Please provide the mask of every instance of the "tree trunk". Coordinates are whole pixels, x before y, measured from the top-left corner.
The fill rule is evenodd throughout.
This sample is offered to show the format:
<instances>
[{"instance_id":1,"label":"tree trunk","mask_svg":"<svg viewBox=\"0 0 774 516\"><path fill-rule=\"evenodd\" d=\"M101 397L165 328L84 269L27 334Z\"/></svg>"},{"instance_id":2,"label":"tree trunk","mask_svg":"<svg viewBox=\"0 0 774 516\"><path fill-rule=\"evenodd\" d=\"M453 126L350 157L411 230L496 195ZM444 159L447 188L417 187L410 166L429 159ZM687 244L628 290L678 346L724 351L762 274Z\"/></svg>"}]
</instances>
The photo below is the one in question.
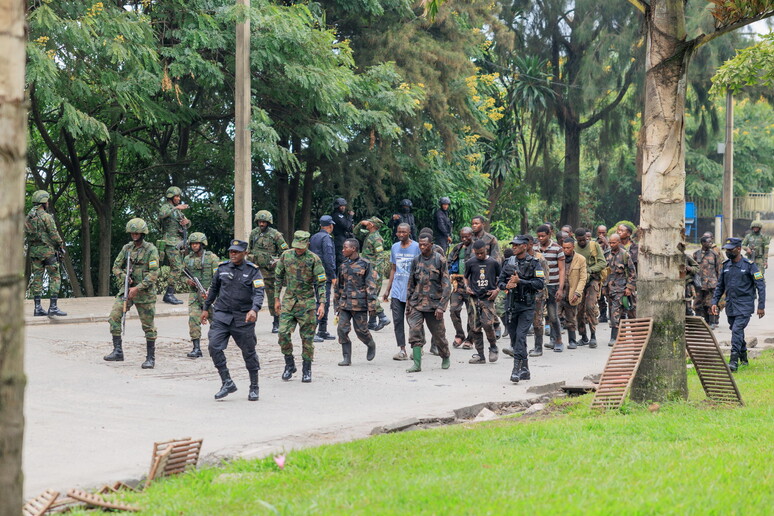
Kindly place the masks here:
<instances>
[{"instance_id":1,"label":"tree trunk","mask_svg":"<svg viewBox=\"0 0 774 516\"><path fill-rule=\"evenodd\" d=\"M311 231L311 208L313 195L313 177L316 166L311 161L307 163L307 168L304 174L304 179L301 210L298 228L304 230Z\"/></svg>"},{"instance_id":2,"label":"tree trunk","mask_svg":"<svg viewBox=\"0 0 774 516\"><path fill-rule=\"evenodd\" d=\"M562 204L560 218L560 224L568 224L574 228L578 227L580 223L579 216L580 184L580 143L581 129L576 120L567 119L564 125L565 137L565 158L562 195Z\"/></svg>"},{"instance_id":3,"label":"tree trunk","mask_svg":"<svg viewBox=\"0 0 774 516\"><path fill-rule=\"evenodd\" d=\"M98 247L99 254L98 283L98 296L109 296L110 283L112 272L112 258L111 254L112 236L112 223L113 205L115 190L115 179L118 150L116 144L108 144L107 149L107 154L102 161L103 171L105 180L103 198L95 208L99 217L99 225L100 239ZM102 154L105 149L99 150Z\"/></svg>"},{"instance_id":4,"label":"tree trunk","mask_svg":"<svg viewBox=\"0 0 774 516\"><path fill-rule=\"evenodd\" d=\"M76 187L81 224L81 253L83 277L83 286L86 296L91 297L94 295L94 290L91 272L91 225L88 207L89 202L81 172L79 170L74 174Z\"/></svg>"},{"instance_id":5,"label":"tree trunk","mask_svg":"<svg viewBox=\"0 0 774 516\"><path fill-rule=\"evenodd\" d=\"M653 0L646 19L647 32L645 102L642 131L640 141L642 186L639 266L637 286L638 298L638 316L654 318L654 329L632 387L632 399L639 402L687 398L687 384L685 354L685 310L683 301L685 260L677 245L684 240L684 200L685 184L684 147L684 117L687 69L692 49L685 43L686 37L683 0Z\"/></svg>"},{"instance_id":6,"label":"tree trunk","mask_svg":"<svg viewBox=\"0 0 774 516\"><path fill-rule=\"evenodd\" d=\"M23 355L24 349L24 328L23 299L25 293L23 243L24 203L26 153L26 109L24 96L26 27L24 16L27 2L21 0L0 0L0 75L0 178L4 186L0 190L0 242L4 242L0 249L0 313L4 314L0 322L0 515L12 515L21 514L23 489L22 456L24 422L23 411L25 381Z\"/></svg>"},{"instance_id":7,"label":"tree trunk","mask_svg":"<svg viewBox=\"0 0 774 516\"><path fill-rule=\"evenodd\" d=\"M274 174L276 178L277 187L277 212L275 215L276 227L285 237L287 240L291 236L288 232L289 225L287 215L289 211L288 192L288 174L281 170L275 169Z\"/></svg>"}]
</instances>

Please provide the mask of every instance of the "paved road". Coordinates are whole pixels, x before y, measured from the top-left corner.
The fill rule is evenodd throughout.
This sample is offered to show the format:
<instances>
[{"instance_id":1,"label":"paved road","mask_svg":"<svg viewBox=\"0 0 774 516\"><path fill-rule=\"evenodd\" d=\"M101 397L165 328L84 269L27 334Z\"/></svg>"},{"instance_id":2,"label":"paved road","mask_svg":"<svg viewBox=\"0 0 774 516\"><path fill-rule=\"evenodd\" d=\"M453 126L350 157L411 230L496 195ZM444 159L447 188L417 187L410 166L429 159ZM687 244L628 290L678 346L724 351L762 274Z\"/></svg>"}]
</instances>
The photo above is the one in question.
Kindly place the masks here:
<instances>
[{"instance_id":1,"label":"paved road","mask_svg":"<svg viewBox=\"0 0 774 516\"><path fill-rule=\"evenodd\" d=\"M203 454L209 457L260 456L282 449L347 440L366 436L373 427L409 417L441 416L456 408L481 402L518 400L535 396L526 392L527 387L561 381L578 384L585 375L602 372L608 353L609 328L603 324L598 335L602 346L594 350L585 347L559 354L549 351L542 357L530 360L533 380L514 385L508 381L512 363L503 356L496 364L468 365L471 351L452 350L452 368L440 370L440 358L425 354L422 374L405 374L409 362L392 361L396 349L391 325L376 334L377 358L371 363L365 362L365 346L355 341L353 366L347 368L337 367L341 349L334 340L317 345L313 384L301 384L299 374L287 383L279 378L284 364L267 312L260 312L257 327L258 346L261 363L261 401L254 403L247 402L247 375L237 348L232 344L226 354L239 391L218 403L212 397L221 383L208 357L192 360L184 356L190 348L185 311L159 302L159 311L167 315L158 319L157 367L153 370L141 370L145 345L137 319L128 320L125 341L125 363L108 363L101 359L111 348L107 322L84 322L76 324L37 324L28 326L25 365L28 378L25 409L26 423L24 459L25 495L32 496L47 488L87 487L114 480L139 477L148 471L152 442L187 436L204 439ZM64 300L59 305L75 317L101 319L110 308L110 299ZM770 316L751 322L750 335L772 336ZM718 332L719 340L728 339L727 323ZM770 311L774 308L772 288L769 293ZM296 336L296 354L300 355L300 342Z\"/></svg>"}]
</instances>

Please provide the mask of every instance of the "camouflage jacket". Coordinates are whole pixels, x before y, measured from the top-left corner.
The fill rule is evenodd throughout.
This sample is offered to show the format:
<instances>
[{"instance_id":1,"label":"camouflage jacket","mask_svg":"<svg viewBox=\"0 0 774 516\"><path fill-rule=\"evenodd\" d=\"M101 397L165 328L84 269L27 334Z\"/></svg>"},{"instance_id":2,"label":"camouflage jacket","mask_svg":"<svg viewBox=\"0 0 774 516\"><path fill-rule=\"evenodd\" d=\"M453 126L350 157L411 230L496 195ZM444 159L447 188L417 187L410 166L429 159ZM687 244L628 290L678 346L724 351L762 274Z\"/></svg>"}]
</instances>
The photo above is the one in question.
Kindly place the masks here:
<instances>
[{"instance_id":1,"label":"camouflage jacket","mask_svg":"<svg viewBox=\"0 0 774 516\"><path fill-rule=\"evenodd\" d=\"M767 263L770 239L769 237L761 233L757 234L749 233L744 238L742 244L742 248L750 248L753 252L747 258L756 263L759 267Z\"/></svg>"},{"instance_id":2,"label":"camouflage jacket","mask_svg":"<svg viewBox=\"0 0 774 516\"><path fill-rule=\"evenodd\" d=\"M482 230L480 235L478 237L474 232L473 237L473 242L479 240L483 240L487 245L487 254L492 258L499 262L502 262L502 255L497 238L493 235L489 233Z\"/></svg>"},{"instance_id":3,"label":"camouflage jacket","mask_svg":"<svg viewBox=\"0 0 774 516\"><path fill-rule=\"evenodd\" d=\"M712 249L705 252L702 248L694 252L693 258L699 264L699 279L700 289L705 290L713 290L717 286L717 282L721 272L723 260L718 252Z\"/></svg>"},{"instance_id":4,"label":"camouflage jacket","mask_svg":"<svg viewBox=\"0 0 774 516\"><path fill-rule=\"evenodd\" d=\"M26 218L24 228L25 235L28 251L28 257L36 259L43 259L54 255L56 248L63 246L63 241L57 230L53 216L47 212L40 204L31 209Z\"/></svg>"},{"instance_id":5,"label":"camouflage jacket","mask_svg":"<svg viewBox=\"0 0 774 516\"><path fill-rule=\"evenodd\" d=\"M448 258L450 278L452 283L452 292L466 293L465 284L463 280L465 269L465 263L473 256L472 245L472 241L470 246L464 246L463 243L459 243L452 248Z\"/></svg>"},{"instance_id":6,"label":"camouflage jacket","mask_svg":"<svg viewBox=\"0 0 774 516\"><path fill-rule=\"evenodd\" d=\"M448 272L448 265L445 258L435 251L430 258L426 258L421 254L417 255L412 261L407 288L407 303L412 309L422 312L433 312L437 309L446 310L451 296L451 284Z\"/></svg>"},{"instance_id":7,"label":"camouflage jacket","mask_svg":"<svg viewBox=\"0 0 774 516\"><path fill-rule=\"evenodd\" d=\"M360 311L376 311L378 298L377 275L370 261L360 256L355 261L347 259L339 266L337 283L334 292L334 310Z\"/></svg>"},{"instance_id":8,"label":"camouflage jacket","mask_svg":"<svg viewBox=\"0 0 774 516\"><path fill-rule=\"evenodd\" d=\"M619 247L618 252L611 251L607 261L610 272L606 282L606 286L610 294L621 294L628 287L633 293L636 288L636 278L637 274L633 262L628 253L623 247Z\"/></svg>"},{"instance_id":9,"label":"camouflage jacket","mask_svg":"<svg viewBox=\"0 0 774 516\"><path fill-rule=\"evenodd\" d=\"M379 274L379 271L383 268L384 254L385 256L384 241L378 231L370 232L364 239L361 253L362 257L370 261L375 271Z\"/></svg>"},{"instance_id":10,"label":"camouflage jacket","mask_svg":"<svg viewBox=\"0 0 774 516\"><path fill-rule=\"evenodd\" d=\"M686 272L685 281L686 285L692 285L694 282L694 278L699 272L700 268L698 262L691 256L685 253L685 260Z\"/></svg>"},{"instance_id":11,"label":"camouflage jacket","mask_svg":"<svg viewBox=\"0 0 774 516\"><path fill-rule=\"evenodd\" d=\"M636 271L638 267L639 245L632 240L630 240L629 243L623 246L627 252L631 260Z\"/></svg>"},{"instance_id":12,"label":"camouflage jacket","mask_svg":"<svg viewBox=\"0 0 774 516\"><path fill-rule=\"evenodd\" d=\"M326 275L322 262L318 256L308 250L300 256L296 254L295 249L289 249L281 254L274 271L275 279L275 299L279 299L283 286L286 286L285 296L282 298L281 311L293 311L301 308L315 310L316 304L315 285L320 299L324 299L326 295Z\"/></svg>"},{"instance_id":13,"label":"camouflage jacket","mask_svg":"<svg viewBox=\"0 0 774 516\"><path fill-rule=\"evenodd\" d=\"M191 252L184 258L184 265L194 277L198 278L205 290L210 288L213 277L217 270L220 260L214 253L204 250L201 256L197 256L195 253ZM196 292L196 287L190 287L190 292Z\"/></svg>"},{"instance_id":14,"label":"camouflage jacket","mask_svg":"<svg viewBox=\"0 0 774 516\"><path fill-rule=\"evenodd\" d=\"M184 217L183 211L179 210L169 201L165 201L161 206L159 212L159 222L161 226L162 238L167 244L176 245L182 241L183 233L183 227L182 220ZM186 226L190 226L190 220Z\"/></svg>"},{"instance_id":15,"label":"camouflage jacket","mask_svg":"<svg viewBox=\"0 0 774 516\"><path fill-rule=\"evenodd\" d=\"M264 232L259 226L251 232L248 242L248 259L259 266L264 272L273 270L277 260L284 251L288 250L288 246L281 232L274 228L270 227Z\"/></svg>"},{"instance_id":16,"label":"camouflage jacket","mask_svg":"<svg viewBox=\"0 0 774 516\"><path fill-rule=\"evenodd\" d=\"M126 243L113 263L112 272L120 284L119 296L123 296L127 254L129 251L131 260L130 271L130 287L139 287L139 292L133 300L137 304L156 303L156 289L155 285L159 274L159 254L156 246L144 240L138 248L133 242Z\"/></svg>"}]
</instances>

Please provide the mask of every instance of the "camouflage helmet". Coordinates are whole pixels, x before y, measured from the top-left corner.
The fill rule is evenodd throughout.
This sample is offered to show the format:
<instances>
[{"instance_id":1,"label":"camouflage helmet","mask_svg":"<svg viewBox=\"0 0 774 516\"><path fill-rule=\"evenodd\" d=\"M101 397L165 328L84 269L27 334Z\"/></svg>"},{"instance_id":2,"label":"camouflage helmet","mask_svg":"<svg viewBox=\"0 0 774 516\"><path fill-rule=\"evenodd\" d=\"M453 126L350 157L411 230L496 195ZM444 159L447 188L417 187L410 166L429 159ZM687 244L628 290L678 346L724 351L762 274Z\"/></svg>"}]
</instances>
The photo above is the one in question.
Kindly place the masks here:
<instances>
[{"instance_id":1,"label":"camouflage helmet","mask_svg":"<svg viewBox=\"0 0 774 516\"><path fill-rule=\"evenodd\" d=\"M127 222L126 229L126 233L137 233L148 234L148 225L143 219L139 218L134 218Z\"/></svg>"},{"instance_id":2,"label":"camouflage helmet","mask_svg":"<svg viewBox=\"0 0 774 516\"><path fill-rule=\"evenodd\" d=\"M39 204L48 202L50 195L47 191L43 190L37 190L32 195L32 200L33 204Z\"/></svg>"},{"instance_id":3,"label":"camouflage helmet","mask_svg":"<svg viewBox=\"0 0 774 516\"><path fill-rule=\"evenodd\" d=\"M207 238L205 234L201 232L195 232L190 234L188 238L188 243L199 243L205 246L208 246Z\"/></svg>"},{"instance_id":4,"label":"camouflage helmet","mask_svg":"<svg viewBox=\"0 0 774 516\"><path fill-rule=\"evenodd\" d=\"M170 199L176 196L182 196L182 190L178 187L174 186L170 186L166 191L166 198Z\"/></svg>"},{"instance_id":5,"label":"camouflage helmet","mask_svg":"<svg viewBox=\"0 0 774 516\"><path fill-rule=\"evenodd\" d=\"M256 214L254 218L255 222L265 221L269 223L269 224L273 224L273 217L271 213L267 210L261 210L256 213Z\"/></svg>"},{"instance_id":6,"label":"camouflage helmet","mask_svg":"<svg viewBox=\"0 0 774 516\"><path fill-rule=\"evenodd\" d=\"M762 222L759 220L755 220L751 222L750 229L755 228L762 228Z\"/></svg>"}]
</instances>

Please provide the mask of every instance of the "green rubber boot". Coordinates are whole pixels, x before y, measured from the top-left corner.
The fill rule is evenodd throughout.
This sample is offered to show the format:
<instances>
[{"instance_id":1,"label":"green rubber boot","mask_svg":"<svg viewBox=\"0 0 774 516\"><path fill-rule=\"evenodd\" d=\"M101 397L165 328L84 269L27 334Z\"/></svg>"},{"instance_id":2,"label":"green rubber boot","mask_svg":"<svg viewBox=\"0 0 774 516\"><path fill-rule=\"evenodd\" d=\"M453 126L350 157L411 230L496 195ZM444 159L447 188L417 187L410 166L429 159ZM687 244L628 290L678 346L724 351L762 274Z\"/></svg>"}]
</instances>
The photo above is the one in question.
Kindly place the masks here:
<instances>
[{"instance_id":1,"label":"green rubber boot","mask_svg":"<svg viewBox=\"0 0 774 516\"><path fill-rule=\"evenodd\" d=\"M442 369L449 369L450 365L450 357L444 357L446 358L442 358L442 366L441 364Z\"/></svg>"},{"instance_id":2,"label":"green rubber boot","mask_svg":"<svg viewBox=\"0 0 774 516\"><path fill-rule=\"evenodd\" d=\"M412 347L413 366L407 370L408 373L421 372L421 365L422 349L420 346Z\"/></svg>"}]
</instances>

